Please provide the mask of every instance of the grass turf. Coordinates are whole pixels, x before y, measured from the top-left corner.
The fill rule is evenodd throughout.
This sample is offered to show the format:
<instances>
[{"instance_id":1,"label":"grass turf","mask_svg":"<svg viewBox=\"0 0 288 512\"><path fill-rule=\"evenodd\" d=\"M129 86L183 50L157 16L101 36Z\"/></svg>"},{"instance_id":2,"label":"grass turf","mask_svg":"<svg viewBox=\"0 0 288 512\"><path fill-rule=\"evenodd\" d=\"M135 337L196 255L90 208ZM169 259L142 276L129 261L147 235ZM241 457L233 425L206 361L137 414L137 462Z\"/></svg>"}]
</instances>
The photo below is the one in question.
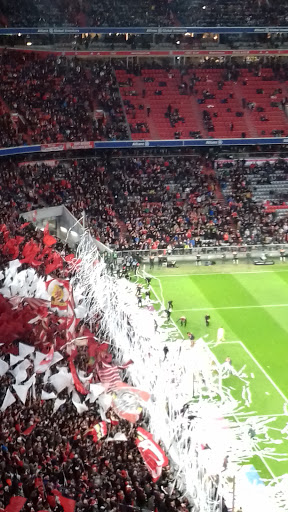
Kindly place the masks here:
<instances>
[{"instance_id":1,"label":"grass turf","mask_svg":"<svg viewBox=\"0 0 288 512\"><path fill-rule=\"evenodd\" d=\"M174 307L172 317L175 322L183 315L187 317L187 327L181 329L185 339L189 330L197 338L208 334L205 340L209 342L216 339L216 332L219 327L225 327L225 342L212 349L221 364L227 356L231 357L233 365L238 372L246 364L244 372L248 375L252 400L251 406L246 408L247 412L253 411L255 416L278 415L269 428L269 438L274 439L283 439L281 444L270 445L279 453L288 454L288 436L280 432L286 425L288 418L283 412L283 404L288 401L288 373L287 369L288 355L288 264L277 264L272 267L257 267L245 264L234 265L230 264L221 264L214 267L206 267L183 263L177 269L157 268L145 270L155 276L151 284L158 297L163 299L166 305L168 300L173 300ZM266 458L254 457L252 461L262 477L267 478L288 473L288 461L277 461ZM223 382L230 386L235 397L241 398L243 383L236 377L231 377ZM210 326L206 328L204 318L207 313L211 316ZM267 447L264 437L259 444L260 448Z\"/></svg>"}]
</instances>

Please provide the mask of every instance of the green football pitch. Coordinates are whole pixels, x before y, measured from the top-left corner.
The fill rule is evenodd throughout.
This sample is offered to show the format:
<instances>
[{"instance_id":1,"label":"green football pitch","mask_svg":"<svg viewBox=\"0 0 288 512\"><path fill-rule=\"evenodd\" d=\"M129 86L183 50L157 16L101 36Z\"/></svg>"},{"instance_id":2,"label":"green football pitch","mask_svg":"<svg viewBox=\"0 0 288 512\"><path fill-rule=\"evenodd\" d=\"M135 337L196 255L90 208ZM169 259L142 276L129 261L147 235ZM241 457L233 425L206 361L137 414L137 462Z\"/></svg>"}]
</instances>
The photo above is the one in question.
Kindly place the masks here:
<instances>
[{"instance_id":1,"label":"green football pitch","mask_svg":"<svg viewBox=\"0 0 288 512\"><path fill-rule=\"evenodd\" d=\"M284 404L288 404L288 263L276 264L272 267L260 267L244 264L235 265L226 263L212 267L196 266L191 264L181 263L178 268L155 268L151 270L146 266L147 272L155 277L151 283L153 290L158 298L167 305L167 300L173 300L173 308L172 317L181 330L186 340L188 331L194 334L195 338L203 337L221 364L229 356L237 372L244 367L244 371L248 378L251 395L251 405L246 404L244 411L248 413L252 412L257 420L274 418L269 425L268 436L260 435L259 452L251 461L264 479L288 473L288 461L281 458L277 460L261 455L261 450L268 447L274 448L276 452L288 457L288 433L281 433L288 422ZM244 383L238 378L232 375L222 383L230 388L233 396L240 399ZM223 327L225 331L225 341L215 347L216 335L218 327ZM177 321L183 314L187 319L187 327L182 329ZM210 326L206 327L204 317L207 313L211 316Z\"/></svg>"}]
</instances>

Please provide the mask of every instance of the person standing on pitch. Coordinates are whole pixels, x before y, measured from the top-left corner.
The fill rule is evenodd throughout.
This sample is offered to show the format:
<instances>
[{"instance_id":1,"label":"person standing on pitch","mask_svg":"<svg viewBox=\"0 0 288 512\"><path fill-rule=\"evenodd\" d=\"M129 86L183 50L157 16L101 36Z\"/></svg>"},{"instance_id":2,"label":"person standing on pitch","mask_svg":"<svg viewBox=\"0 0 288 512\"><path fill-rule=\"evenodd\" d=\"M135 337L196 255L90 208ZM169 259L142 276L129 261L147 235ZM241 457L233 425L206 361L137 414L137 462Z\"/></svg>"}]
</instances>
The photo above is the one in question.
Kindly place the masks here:
<instances>
[{"instance_id":1,"label":"person standing on pitch","mask_svg":"<svg viewBox=\"0 0 288 512\"><path fill-rule=\"evenodd\" d=\"M165 312L167 316L167 321L170 321L171 314L171 310L170 309L166 309L168 310L165 310Z\"/></svg>"},{"instance_id":2,"label":"person standing on pitch","mask_svg":"<svg viewBox=\"0 0 288 512\"><path fill-rule=\"evenodd\" d=\"M238 266L238 255L237 251L233 251L233 264L237 264Z\"/></svg>"},{"instance_id":3,"label":"person standing on pitch","mask_svg":"<svg viewBox=\"0 0 288 512\"><path fill-rule=\"evenodd\" d=\"M210 315L206 314L208 315L205 315L205 321L206 327L209 327L210 321Z\"/></svg>"},{"instance_id":4,"label":"person standing on pitch","mask_svg":"<svg viewBox=\"0 0 288 512\"><path fill-rule=\"evenodd\" d=\"M185 328L187 324L187 320L185 316L182 316L177 320L180 321L180 325L183 326L185 326Z\"/></svg>"},{"instance_id":5,"label":"person standing on pitch","mask_svg":"<svg viewBox=\"0 0 288 512\"><path fill-rule=\"evenodd\" d=\"M216 345L217 345L224 341L224 328L220 327L217 332L217 340Z\"/></svg>"},{"instance_id":6,"label":"person standing on pitch","mask_svg":"<svg viewBox=\"0 0 288 512\"><path fill-rule=\"evenodd\" d=\"M173 302L174 301L170 300L168 302L168 309L173 309Z\"/></svg>"},{"instance_id":7,"label":"person standing on pitch","mask_svg":"<svg viewBox=\"0 0 288 512\"><path fill-rule=\"evenodd\" d=\"M280 262L285 262L285 249L281 248L279 252L280 252Z\"/></svg>"}]
</instances>

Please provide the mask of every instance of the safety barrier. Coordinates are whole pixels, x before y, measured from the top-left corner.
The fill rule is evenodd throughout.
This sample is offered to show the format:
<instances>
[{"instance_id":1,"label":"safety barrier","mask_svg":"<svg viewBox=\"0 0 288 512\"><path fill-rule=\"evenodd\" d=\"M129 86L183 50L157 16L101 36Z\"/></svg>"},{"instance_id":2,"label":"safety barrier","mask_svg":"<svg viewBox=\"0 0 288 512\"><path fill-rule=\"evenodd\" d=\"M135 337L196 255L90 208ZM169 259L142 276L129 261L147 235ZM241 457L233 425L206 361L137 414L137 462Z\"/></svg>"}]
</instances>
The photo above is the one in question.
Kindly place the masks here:
<instances>
[{"instance_id":1,"label":"safety barrier","mask_svg":"<svg viewBox=\"0 0 288 512\"><path fill-rule=\"evenodd\" d=\"M234 146L255 145L288 144L288 137L252 138L230 139L202 139L152 140L139 140L135 141L131 140L125 141L85 141L61 143L27 146L21 146L5 148L0 148L0 156L6 156L26 153L49 152L55 152L71 150L106 149L148 148L179 147L205 147Z\"/></svg>"},{"instance_id":2,"label":"safety barrier","mask_svg":"<svg viewBox=\"0 0 288 512\"><path fill-rule=\"evenodd\" d=\"M40 35L45 34L83 34L87 33L108 34L123 34L127 33L132 34L181 34L186 32L200 34L206 33L225 34L254 33L288 33L288 27L249 27L245 26L237 27L190 27L179 26L167 27L100 27L95 27L14 27L0 28L0 35L11 35L20 33L24 35L36 34Z\"/></svg>"}]
</instances>

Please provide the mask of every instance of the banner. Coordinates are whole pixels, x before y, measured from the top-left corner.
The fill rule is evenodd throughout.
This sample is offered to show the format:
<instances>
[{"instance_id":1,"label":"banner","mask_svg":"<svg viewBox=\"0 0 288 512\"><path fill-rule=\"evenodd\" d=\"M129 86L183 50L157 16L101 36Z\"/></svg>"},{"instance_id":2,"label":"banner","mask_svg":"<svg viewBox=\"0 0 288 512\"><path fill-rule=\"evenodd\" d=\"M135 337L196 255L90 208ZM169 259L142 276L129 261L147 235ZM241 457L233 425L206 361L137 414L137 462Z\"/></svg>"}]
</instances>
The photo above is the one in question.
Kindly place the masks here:
<instances>
[{"instance_id":1,"label":"banner","mask_svg":"<svg viewBox=\"0 0 288 512\"><path fill-rule=\"evenodd\" d=\"M57 160L44 160L42 161L35 161L31 162L29 161L25 161L18 163L18 167L26 167L31 165L35 166L44 164L45 165L51 167L56 167L59 163L59 161Z\"/></svg>"},{"instance_id":2,"label":"banner","mask_svg":"<svg viewBox=\"0 0 288 512\"><path fill-rule=\"evenodd\" d=\"M160 477L162 473L162 467L168 466L169 462L164 452L161 448L153 439L152 434L148 432L144 429L138 426L137 431L137 438L135 442L142 457L152 477L153 482L156 482Z\"/></svg>"},{"instance_id":3,"label":"banner","mask_svg":"<svg viewBox=\"0 0 288 512\"><path fill-rule=\"evenodd\" d=\"M61 151L73 149L73 150L82 149L93 149L94 147L94 142L92 141L81 141L77 142L57 143L49 144L45 144L41 145L41 152Z\"/></svg>"},{"instance_id":4,"label":"banner","mask_svg":"<svg viewBox=\"0 0 288 512\"><path fill-rule=\"evenodd\" d=\"M107 435L107 423L104 421L101 422L96 424L91 428L85 432L85 436L90 435L93 437L93 441L96 442Z\"/></svg>"},{"instance_id":5,"label":"banner","mask_svg":"<svg viewBox=\"0 0 288 512\"><path fill-rule=\"evenodd\" d=\"M16 35L20 33L23 35L32 34L84 34L88 33L103 34L184 34L187 32L198 34L210 33L211 34L230 34L253 33L288 33L288 26L262 26L231 26L227 27L223 26L195 26L186 26L176 25L178 26L142 27L105 27L101 26L87 27L34 27L30 28L24 27L10 27L0 28L0 34L5 35ZM65 52L58 52L63 55ZM85 52L91 54L92 52Z\"/></svg>"},{"instance_id":6,"label":"banner","mask_svg":"<svg viewBox=\"0 0 288 512\"><path fill-rule=\"evenodd\" d=\"M70 282L67 280L55 279L46 282L46 287L47 291L51 298L51 307L56 308L60 310L67 310L68 306L68 302L70 297Z\"/></svg>"}]
</instances>

